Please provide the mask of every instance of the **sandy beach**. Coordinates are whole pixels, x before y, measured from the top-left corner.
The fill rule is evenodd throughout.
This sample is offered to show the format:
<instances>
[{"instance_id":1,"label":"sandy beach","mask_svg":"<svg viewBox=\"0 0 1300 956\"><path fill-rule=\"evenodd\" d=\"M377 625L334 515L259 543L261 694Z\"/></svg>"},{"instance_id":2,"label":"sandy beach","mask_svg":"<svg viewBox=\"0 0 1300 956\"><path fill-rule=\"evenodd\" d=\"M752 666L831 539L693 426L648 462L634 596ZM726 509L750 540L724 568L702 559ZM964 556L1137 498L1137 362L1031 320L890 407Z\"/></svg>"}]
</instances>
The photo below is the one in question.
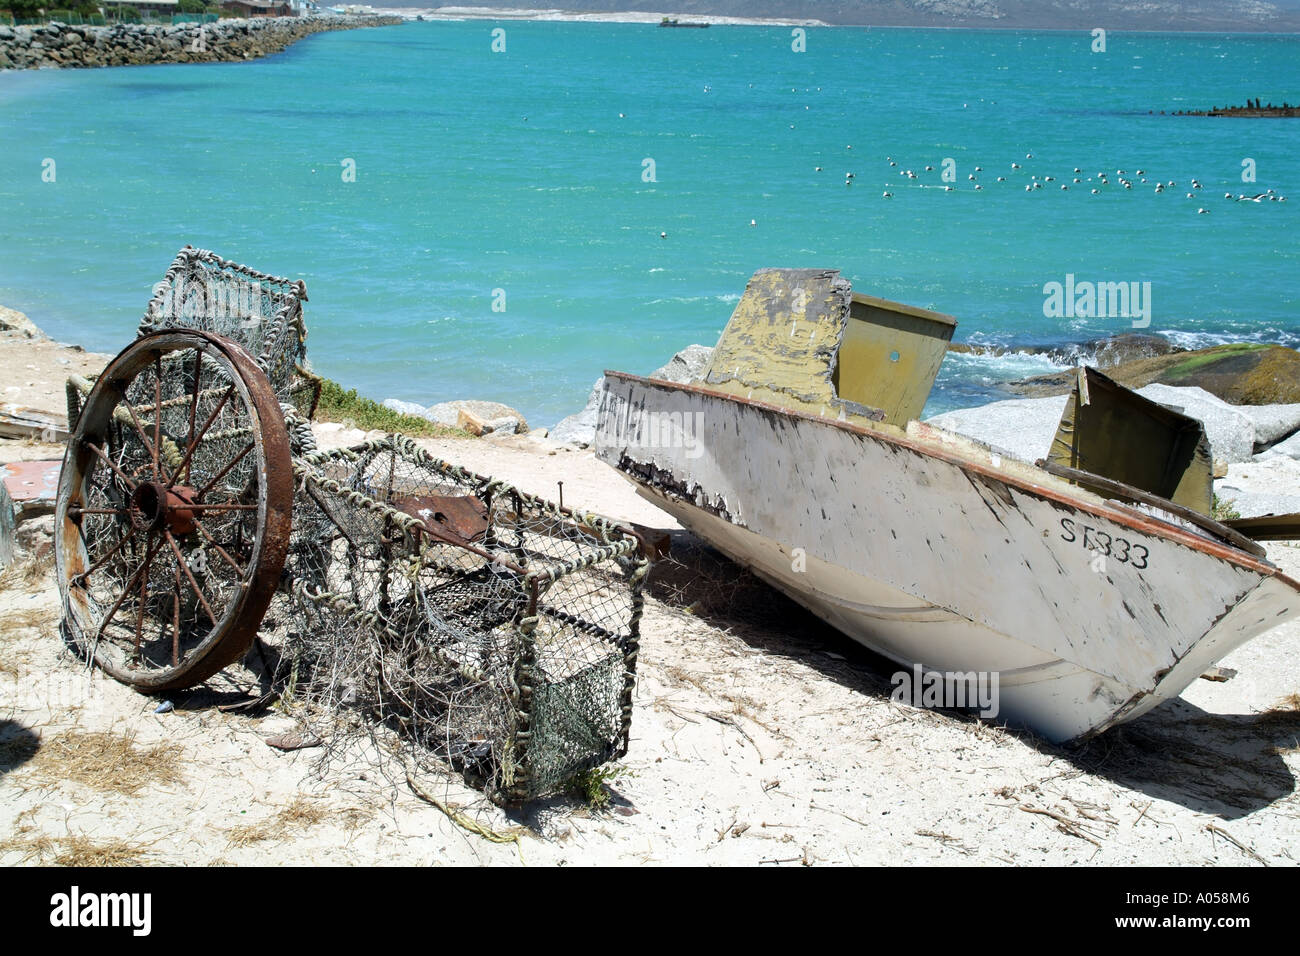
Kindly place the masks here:
<instances>
[{"instance_id":1,"label":"sandy beach","mask_svg":"<svg viewBox=\"0 0 1300 956\"><path fill-rule=\"evenodd\" d=\"M1300 806L1300 686L1293 664L1300 647L1300 623L1277 627L1220 662L1240 672L1229 682L1196 681L1181 698L1080 747L1060 746L960 714L913 709L890 700L891 664L865 651L687 535L589 452L528 434L478 439L421 439L433 453L547 496L563 481L565 499L614 518L665 529L673 537L673 556L654 567L648 588L630 750L604 784L606 807L573 795L502 811L451 774L416 781L444 810L419 797L396 766L369 745L281 751L265 742L296 729L274 706L241 711L221 707L259 694L264 678L256 653L199 689L170 695L172 711L72 659L57 635L58 599L42 517L19 525L25 550L0 580L0 865L87 863L194 865L690 864L1293 865ZM67 374L95 372L107 358L12 331L0 332L0 399L59 414ZM58 459L63 446L32 439L0 440L0 461ZM1300 546L1284 541L1268 545L1269 557L1287 573L1300 575ZM322 447L352 444L366 435L343 424L316 425ZM1236 481L1267 480L1286 465L1258 462Z\"/></svg>"}]
</instances>

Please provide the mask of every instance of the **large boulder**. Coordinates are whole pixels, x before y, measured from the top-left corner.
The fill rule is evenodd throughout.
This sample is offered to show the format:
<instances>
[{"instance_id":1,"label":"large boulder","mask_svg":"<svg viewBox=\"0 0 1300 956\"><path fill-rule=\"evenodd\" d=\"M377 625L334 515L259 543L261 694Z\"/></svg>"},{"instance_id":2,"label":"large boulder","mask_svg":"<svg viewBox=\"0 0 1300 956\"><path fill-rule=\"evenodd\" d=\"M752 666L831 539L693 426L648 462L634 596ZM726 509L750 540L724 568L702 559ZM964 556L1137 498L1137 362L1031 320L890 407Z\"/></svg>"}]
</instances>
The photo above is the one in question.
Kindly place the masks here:
<instances>
[{"instance_id":1,"label":"large boulder","mask_svg":"<svg viewBox=\"0 0 1300 956\"><path fill-rule=\"evenodd\" d=\"M11 331L16 332L26 338L38 341L45 341L47 337L27 316L20 312L0 306L0 331Z\"/></svg>"},{"instance_id":2,"label":"large boulder","mask_svg":"<svg viewBox=\"0 0 1300 956\"><path fill-rule=\"evenodd\" d=\"M1300 431L1300 403L1289 404L1236 406L1237 410L1251 419L1254 424L1256 451L1262 450L1291 436Z\"/></svg>"},{"instance_id":3,"label":"large boulder","mask_svg":"<svg viewBox=\"0 0 1300 956\"><path fill-rule=\"evenodd\" d=\"M1253 457L1255 444L1255 422L1238 408L1223 401L1200 387L1176 387L1160 384L1154 384L1138 389L1138 393L1149 399L1179 410L1184 414L1203 423L1214 459L1230 463L1249 461Z\"/></svg>"},{"instance_id":4,"label":"large boulder","mask_svg":"<svg viewBox=\"0 0 1300 956\"><path fill-rule=\"evenodd\" d=\"M649 378L683 384L702 379L711 359L714 349L710 347L698 344L692 344L674 355L666 364L650 374Z\"/></svg>"},{"instance_id":5,"label":"large boulder","mask_svg":"<svg viewBox=\"0 0 1300 956\"><path fill-rule=\"evenodd\" d=\"M600 396L604 383L604 376L600 376L593 385L586 403L582 410L561 420L549 431L549 437L557 442L573 444L582 447L587 447L593 442L597 420Z\"/></svg>"},{"instance_id":6,"label":"large boulder","mask_svg":"<svg viewBox=\"0 0 1300 956\"><path fill-rule=\"evenodd\" d=\"M1277 458L1288 458L1300 461L1300 432L1286 439L1271 446L1256 456L1254 460L1259 461L1265 461Z\"/></svg>"},{"instance_id":7,"label":"large boulder","mask_svg":"<svg viewBox=\"0 0 1300 956\"><path fill-rule=\"evenodd\" d=\"M1067 395L1001 401L974 408L955 410L928 419L926 423L980 441L1012 457L1031 463L1047 455L1067 401Z\"/></svg>"},{"instance_id":8,"label":"large boulder","mask_svg":"<svg viewBox=\"0 0 1300 956\"><path fill-rule=\"evenodd\" d=\"M1281 346L1244 343L1138 358L1105 369L1108 376L1126 386L1137 389L1153 383L1201 388L1227 402L1237 405L1300 404L1300 352ZM1013 393L1032 397L1069 392L1074 382L1074 371L1067 370L1008 383L1005 387Z\"/></svg>"},{"instance_id":9,"label":"large boulder","mask_svg":"<svg viewBox=\"0 0 1300 956\"><path fill-rule=\"evenodd\" d=\"M586 447L593 443L597 422L600 397L604 382L603 376L594 383L586 404L581 411L563 419L550 430L549 437L555 441ZM665 365L651 373L648 377L665 381L683 384L702 378L713 353L713 347L692 344L674 355Z\"/></svg>"},{"instance_id":10,"label":"large boulder","mask_svg":"<svg viewBox=\"0 0 1300 956\"><path fill-rule=\"evenodd\" d=\"M515 419L515 433L523 433L530 430L523 414L509 406L497 402L474 400L457 400L435 404L415 413L435 423L453 427L460 427L462 409L478 419L494 422L504 419Z\"/></svg>"}]
</instances>

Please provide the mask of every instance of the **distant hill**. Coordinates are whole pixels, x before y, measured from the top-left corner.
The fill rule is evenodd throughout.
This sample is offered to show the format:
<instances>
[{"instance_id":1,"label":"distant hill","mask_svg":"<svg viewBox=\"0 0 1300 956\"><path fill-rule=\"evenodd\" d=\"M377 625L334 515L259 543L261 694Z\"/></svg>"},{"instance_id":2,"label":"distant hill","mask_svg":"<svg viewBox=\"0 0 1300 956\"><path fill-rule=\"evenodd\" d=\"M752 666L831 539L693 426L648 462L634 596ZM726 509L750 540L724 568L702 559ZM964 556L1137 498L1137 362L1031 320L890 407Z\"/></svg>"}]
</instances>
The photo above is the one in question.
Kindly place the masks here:
<instances>
[{"instance_id":1,"label":"distant hill","mask_svg":"<svg viewBox=\"0 0 1300 956\"><path fill-rule=\"evenodd\" d=\"M525 0L462 0L457 5L559 9L586 12L647 11L701 18L710 16L808 18L843 25L1065 29L1168 30L1300 32L1300 0L1036 0L563 0L551 3ZM429 7L438 4L414 0L386 0L396 6Z\"/></svg>"}]
</instances>

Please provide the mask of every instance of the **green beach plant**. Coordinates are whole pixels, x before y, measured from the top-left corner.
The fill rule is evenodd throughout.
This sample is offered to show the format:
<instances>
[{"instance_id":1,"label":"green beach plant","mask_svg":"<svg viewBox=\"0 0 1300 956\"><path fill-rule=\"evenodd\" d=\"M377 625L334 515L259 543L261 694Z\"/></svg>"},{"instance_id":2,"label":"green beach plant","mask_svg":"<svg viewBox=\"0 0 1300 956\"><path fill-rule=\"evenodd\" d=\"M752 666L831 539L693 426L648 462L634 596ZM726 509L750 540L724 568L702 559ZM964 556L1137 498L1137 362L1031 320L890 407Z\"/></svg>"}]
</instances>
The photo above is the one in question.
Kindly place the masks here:
<instances>
[{"instance_id":1,"label":"green beach plant","mask_svg":"<svg viewBox=\"0 0 1300 956\"><path fill-rule=\"evenodd\" d=\"M366 431L379 430L386 432L397 432L414 437L473 437L462 429L438 424L418 416L398 413L368 398L359 395L355 389L345 389L338 383L323 377L320 401L316 410L315 420L345 423Z\"/></svg>"},{"instance_id":2,"label":"green beach plant","mask_svg":"<svg viewBox=\"0 0 1300 956\"><path fill-rule=\"evenodd\" d=\"M600 811L608 809L611 803L611 793L607 786L608 783L622 777L629 778L635 775L634 771L622 766L607 764L577 773L570 781L567 789L569 794L582 800L590 810Z\"/></svg>"},{"instance_id":3,"label":"green beach plant","mask_svg":"<svg viewBox=\"0 0 1300 956\"><path fill-rule=\"evenodd\" d=\"M1235 507L1235 499L1220 499L1218 495L1214 494L1212 500L1212 517L1217 521L1223 521L1237 519L1242 516Z\"/></svg>"}]
</instances>

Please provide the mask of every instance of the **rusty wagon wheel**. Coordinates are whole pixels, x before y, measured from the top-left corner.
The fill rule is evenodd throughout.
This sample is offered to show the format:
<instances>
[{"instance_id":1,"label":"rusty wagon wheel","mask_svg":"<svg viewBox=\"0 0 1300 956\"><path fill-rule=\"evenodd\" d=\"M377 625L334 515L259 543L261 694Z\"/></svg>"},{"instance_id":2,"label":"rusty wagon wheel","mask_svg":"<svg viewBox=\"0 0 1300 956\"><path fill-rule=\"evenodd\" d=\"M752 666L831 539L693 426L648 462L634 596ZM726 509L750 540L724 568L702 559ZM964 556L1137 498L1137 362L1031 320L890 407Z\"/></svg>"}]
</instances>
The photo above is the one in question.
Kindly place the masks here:
<instances>
[{"instance_id":1,"label":"rusty wagon wheel","mask_svg":"<svg viewBox=\"0 0 1300 956\"><path fill-rule=\"evenodd\" d=\"M56 561L67 638L114 678L143 692L160 692L198 684L243 655L251 644L279 581L289 543L293 490L289 438L277 398L252 356L237 344L212 332L173 330L143 335L114 358L94 385L70 437L60 479L56 518Z\"/></svg>"}]
</instances>

